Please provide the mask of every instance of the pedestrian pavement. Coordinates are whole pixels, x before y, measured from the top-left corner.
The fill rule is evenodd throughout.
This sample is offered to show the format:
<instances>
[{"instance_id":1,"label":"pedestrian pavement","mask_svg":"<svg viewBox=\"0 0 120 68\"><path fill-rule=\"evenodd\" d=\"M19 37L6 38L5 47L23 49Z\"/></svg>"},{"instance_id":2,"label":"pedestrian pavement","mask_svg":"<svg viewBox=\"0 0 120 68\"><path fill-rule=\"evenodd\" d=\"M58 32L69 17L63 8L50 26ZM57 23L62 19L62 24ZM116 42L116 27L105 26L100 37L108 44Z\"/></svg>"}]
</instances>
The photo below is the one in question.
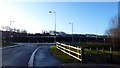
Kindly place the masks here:
<instances>
[{"instance_id":1,"label":"pedestrian pavement","mask_svg":"<svg viewBox=\"0 0 120 68\"><path fill-rule=\"evenodd\" d=\"M61 62L52 55L49 49L50 45L46 45L48 44L44 45L40 46L40 47L35 54L34 59L34 66L58 66L62 65Z\"/></svg>"}]
</instances>

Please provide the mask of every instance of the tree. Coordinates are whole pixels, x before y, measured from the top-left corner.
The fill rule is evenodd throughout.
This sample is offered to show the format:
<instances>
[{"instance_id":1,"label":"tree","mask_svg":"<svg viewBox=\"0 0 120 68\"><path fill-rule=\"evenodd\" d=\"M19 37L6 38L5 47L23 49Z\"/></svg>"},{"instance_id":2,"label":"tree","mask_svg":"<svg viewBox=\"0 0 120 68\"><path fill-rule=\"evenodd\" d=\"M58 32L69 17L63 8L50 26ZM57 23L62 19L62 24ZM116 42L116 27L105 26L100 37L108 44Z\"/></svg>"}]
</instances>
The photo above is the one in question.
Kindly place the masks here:
<instances>
[{"instance_id":1,"label":"tree","mask_svg":"<svg viewBox=\"0 0 120 68\"><path fill-rule=\"evenodd\" d=\"M5 31L10 31L12 29L8 26L1 26L2 30Z\"/></svg>"},{"instance_id":2,"label":"tree","mask_svg":"<svg viewBox=\"0 0 120 68\"><path fill-rule=\"evenodd\" d=\"M20 33L20 29L17 29L16 32L19 33Z\"/></svg>"},{"instance_id":3,"label":"tree","mask_svg":"<svg viewBox=\"0 0 120 68\"><path fill-rule=\"evenodd\" d=\"M120 16L116 17L118 16L113 17L110 21L110 27L106 32L106 33L109 37L115 51L116 50L120 50Z\"/></svg>"},{"instance_id":4,"label":"tree","mask_svg":"<svg viewBox=\"0 0 120 68\"><path fill-rule=\"evenodd\" d=\"M27 33L27 31L25 30L21 30L21 33Z\"/></svg>"},{"instance_id":5,"label":"tree","mask_svg":"<svg viewBox=\"0 0 120 68\"><path fill-rule=\"evenodd\" d=\"M37 36L41 36L41 33L36 33L33 35Z\"/></svg>"},{"instance_id":6,"label":"tree","mask_svg":"<svg viewBox=\"0 0 120 68\"><path fill-rule=\"evenodd\" d=\"M42 35L45 36L50 36L49 32L45 31L42 31Z\"/></svg>"}]
</instances>

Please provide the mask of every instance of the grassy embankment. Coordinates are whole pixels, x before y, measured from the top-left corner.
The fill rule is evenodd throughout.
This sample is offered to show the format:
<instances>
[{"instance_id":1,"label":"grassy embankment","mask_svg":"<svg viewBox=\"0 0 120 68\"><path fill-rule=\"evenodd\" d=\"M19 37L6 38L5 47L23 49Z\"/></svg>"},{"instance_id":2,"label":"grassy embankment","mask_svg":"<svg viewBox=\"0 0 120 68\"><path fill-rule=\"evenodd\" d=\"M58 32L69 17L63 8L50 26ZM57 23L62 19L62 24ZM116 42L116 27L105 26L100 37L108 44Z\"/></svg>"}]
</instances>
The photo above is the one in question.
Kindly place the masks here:
<instances>
[{"instance_id":1,"label":"grassy embankment","mask_svg":"<svg viewBox=\"0 0 120 68\"><path fill-rule=\"evenodd\" d=\"M72 63L70 62L75 63L81 62L77 60L62 52L57 49L56 46L51 46L50 49L51 53L58 59L63 63Z\"/></svg>"}]
</instances>

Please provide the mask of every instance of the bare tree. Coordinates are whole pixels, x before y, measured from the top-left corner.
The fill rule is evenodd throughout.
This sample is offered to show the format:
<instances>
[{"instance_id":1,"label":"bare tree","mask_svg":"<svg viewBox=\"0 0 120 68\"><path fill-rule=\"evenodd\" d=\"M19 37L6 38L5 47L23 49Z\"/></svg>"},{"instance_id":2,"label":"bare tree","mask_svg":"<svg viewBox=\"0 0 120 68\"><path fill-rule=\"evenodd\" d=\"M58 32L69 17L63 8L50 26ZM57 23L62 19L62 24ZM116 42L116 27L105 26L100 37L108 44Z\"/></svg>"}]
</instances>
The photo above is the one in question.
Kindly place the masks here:
<instances>
[{"instance_id":1,"label":"bare tree","mask_svg":"<svg viewBox=\"0 0 120 68\"><path fill-rule=\"evenodd\" d=\"M110 22L110 27L106 32L106 33L110 38L110 40L113 46L114 50L120 50L120 17L118 16L119 17L116 16L112 18Z\"/></svg>"},{"instance_id":2,"label":"bare tree","mask_svg":"<svg viewBox=\"0 0 120 68\"><path fill-rule=\"evenodd\" d=\"M5 31L10 31L12 29L8 26L1 26L2 30Z\"/></svg>"}]
</instances>

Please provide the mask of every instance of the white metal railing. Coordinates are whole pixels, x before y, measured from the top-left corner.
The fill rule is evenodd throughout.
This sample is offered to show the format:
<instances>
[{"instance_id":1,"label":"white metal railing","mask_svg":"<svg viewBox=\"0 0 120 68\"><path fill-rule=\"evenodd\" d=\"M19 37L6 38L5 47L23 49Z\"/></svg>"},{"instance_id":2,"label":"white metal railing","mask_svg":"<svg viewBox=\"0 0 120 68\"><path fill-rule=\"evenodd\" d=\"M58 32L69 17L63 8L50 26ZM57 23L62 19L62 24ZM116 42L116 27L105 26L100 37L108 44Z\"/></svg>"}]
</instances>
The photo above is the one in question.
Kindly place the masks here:
<instances>
[{"instance_id":1,"label":"white metal railing","mask_svg":"<svg viewBox=\"0 0 120 68\"><path fill-rule=\"evenodd\" d=\"M77 47L69 45L64 44L57 42L56 41L56 46L58 50L62 51L62 52L67 54L72 57L82 62L82 47Z\"/></svg>"}]
</instances>

